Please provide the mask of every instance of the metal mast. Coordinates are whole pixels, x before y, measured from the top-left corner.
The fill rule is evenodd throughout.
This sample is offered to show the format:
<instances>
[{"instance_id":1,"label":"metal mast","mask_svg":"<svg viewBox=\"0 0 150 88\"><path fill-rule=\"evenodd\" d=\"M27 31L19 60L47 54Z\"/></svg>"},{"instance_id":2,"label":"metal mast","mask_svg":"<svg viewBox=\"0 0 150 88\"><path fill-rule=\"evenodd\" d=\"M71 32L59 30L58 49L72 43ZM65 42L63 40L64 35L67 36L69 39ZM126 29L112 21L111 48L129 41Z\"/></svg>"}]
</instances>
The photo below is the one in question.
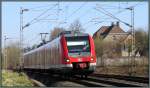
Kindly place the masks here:
<instances>
[{"instance_id":1,"label":"metal mast","mask_svg":"<svg viewBox=\"0 0 150 88\"><path fill-rule=\"evenodd\" d=\"M23 54L23 44L22 46L23 40L23 8L21 6L20 11L20 50L21 50L20 55L20 59L19 60L21 68L22 66Z\"/></svg>"},{"instance_id":2,"label":"metal mast","mask_svg":"<svg viewBox=\"0 0 150 88\"><path fill-rule=\"evenodd\" d=\"M20 9L20 51L21 49L20 55L20 59L19 60L21 68L22 68L23 64L23 58L24 60L23 55L23 51L24 53L23 46L23 30L24 28L29 26L29 24L24 26L23 25L23 15L24 11L28 11L28 9L23 9L21 6Z\"/></svg>"}]
</instances>

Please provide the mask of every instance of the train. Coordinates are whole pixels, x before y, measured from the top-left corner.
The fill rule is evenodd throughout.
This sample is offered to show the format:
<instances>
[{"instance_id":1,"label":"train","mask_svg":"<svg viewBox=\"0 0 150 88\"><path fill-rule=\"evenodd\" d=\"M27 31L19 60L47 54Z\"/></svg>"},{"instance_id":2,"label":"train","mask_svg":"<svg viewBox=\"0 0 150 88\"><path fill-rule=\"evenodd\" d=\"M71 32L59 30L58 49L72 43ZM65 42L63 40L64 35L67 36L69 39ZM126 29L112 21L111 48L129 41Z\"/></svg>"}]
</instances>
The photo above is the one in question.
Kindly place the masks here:
<instances>
[{"instance_id":1,"label":"train","mask_svg":"<svg viewBox=\"0 0 150 88\"><path fill-rule=\"evenodd\" d=\"M35 71L40 72L55 73L62 74L73 75L78 74L83 76L87 76L95 71L96 67L96 56L94 42L92 38L88 33L84 33L72 31L62 31L57 37L51 41L37 48L23 54L23 69L27 71L31 71L33 72Z\"/></svg>"}]
</instances>

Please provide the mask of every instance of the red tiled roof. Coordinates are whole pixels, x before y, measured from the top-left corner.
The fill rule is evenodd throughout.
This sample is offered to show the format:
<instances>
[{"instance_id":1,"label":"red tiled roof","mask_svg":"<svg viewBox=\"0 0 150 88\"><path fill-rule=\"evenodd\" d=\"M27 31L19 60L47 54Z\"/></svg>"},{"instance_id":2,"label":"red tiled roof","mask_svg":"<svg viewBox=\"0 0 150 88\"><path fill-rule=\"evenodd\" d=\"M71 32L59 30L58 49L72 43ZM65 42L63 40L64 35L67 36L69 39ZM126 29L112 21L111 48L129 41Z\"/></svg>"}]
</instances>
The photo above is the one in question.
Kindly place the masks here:
<instances>
[{"instance_id":1,"label":"red tiled roof","mask_svg":"<svg viewBox=\"0 0 150 88\"><path fill-rule=\"evenodd\" d=\"M125 33L120 27L115 25L116 26L113 26L109 33Z\"/></svg>"},{"instance_id":2,"label":"red tiled roof","mask_svg":"<svg viewBox=\"0 0 150 88\"><path fill-rule=\"evenodd\" d=\"M112 25L110 26L103 26L93 34L93 38L94 37L102 35L104 36L102 37L106 37L109 33L125 33L125 31L124 31L119 27L121 26L116 25ZM103 34L104 34L105 35L103 35Z\"/></svg>"},{"instance_id":3,"label":"red tiled roof","mask_svg":"<svg viewBox=\"0 0 150 88\"><path fill-rule=\"evenodd\" d=\"M110 27L108 26L102 26L99 30L98 32L101 33L107 32L105 31Z\"/></svg>"}]
</instances>

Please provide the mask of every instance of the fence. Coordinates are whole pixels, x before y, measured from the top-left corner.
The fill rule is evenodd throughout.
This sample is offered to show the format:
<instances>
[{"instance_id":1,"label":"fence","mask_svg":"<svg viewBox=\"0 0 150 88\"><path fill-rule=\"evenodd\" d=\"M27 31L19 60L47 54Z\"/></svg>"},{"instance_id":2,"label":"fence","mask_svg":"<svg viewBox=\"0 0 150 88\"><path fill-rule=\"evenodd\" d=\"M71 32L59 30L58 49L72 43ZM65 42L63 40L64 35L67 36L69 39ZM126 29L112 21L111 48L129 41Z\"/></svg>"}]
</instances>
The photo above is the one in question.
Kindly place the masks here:
<instances>
[{"instance_id":1,"label":"fence","mask_svg":"<svg viewBox=\"0 0 150 88\"><path fill-rule=\"evenodd\" d=\"M103 74L111 74L122 75L137 76L141 76L148 77L149 71L149 65L148 60L149 62L148 58L144 57L123 57L119 58L97 58L97 67L96 72Z\"/></svg>"}]
</instances>

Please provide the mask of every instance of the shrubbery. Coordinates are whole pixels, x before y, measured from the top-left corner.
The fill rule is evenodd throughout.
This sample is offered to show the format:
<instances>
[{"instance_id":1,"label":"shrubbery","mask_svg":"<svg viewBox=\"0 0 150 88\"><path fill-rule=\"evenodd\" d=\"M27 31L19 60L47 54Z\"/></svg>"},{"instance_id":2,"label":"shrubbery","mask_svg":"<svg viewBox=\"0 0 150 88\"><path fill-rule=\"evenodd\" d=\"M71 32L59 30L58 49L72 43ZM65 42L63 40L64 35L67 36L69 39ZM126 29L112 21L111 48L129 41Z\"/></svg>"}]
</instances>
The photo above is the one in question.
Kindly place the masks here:
<instances>
[{"instance_id":1,"label":"shrubbery","mask_svg":"<svg viewBox=\"0 0 150 88\"><path fill-rule=\"evenodd\" d=\"M33 86L33 84L24 73L19 73L8 71L2 71L2 86Z\"/></svg>"}]
</instances>

